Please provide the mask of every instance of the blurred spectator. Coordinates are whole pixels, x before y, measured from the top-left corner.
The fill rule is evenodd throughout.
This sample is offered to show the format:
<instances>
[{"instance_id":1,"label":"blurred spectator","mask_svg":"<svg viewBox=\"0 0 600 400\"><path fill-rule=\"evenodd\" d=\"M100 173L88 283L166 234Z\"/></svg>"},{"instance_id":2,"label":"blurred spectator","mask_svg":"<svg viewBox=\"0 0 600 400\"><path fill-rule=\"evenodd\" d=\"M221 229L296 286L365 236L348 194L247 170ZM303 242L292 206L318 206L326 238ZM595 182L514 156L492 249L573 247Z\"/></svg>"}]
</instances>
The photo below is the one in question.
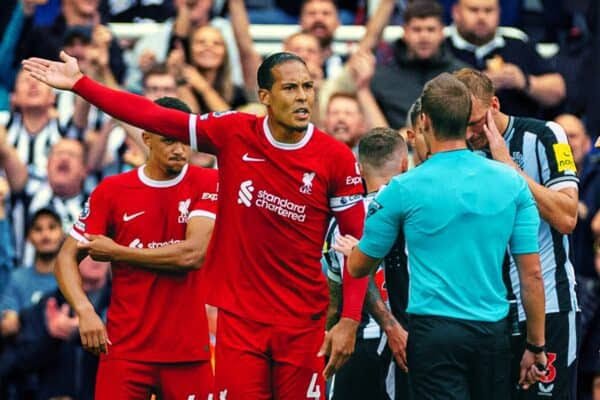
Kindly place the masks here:
<instances>
[{"instance_id":1,"label":"blurred spectator","mask_svg":"<svg viewBox=\"0 0 600 400\"><path fill-rule=\"evenodd\" d=\"M69 139L62 139L52 147L48 160L48 180L32 197L29 208L29 213L31 214L42 208L51 207L57 212L61 219L62 225L65 231L71 227L81 213L86 196L82 191L84 180L86 176L85 160L86 156L83 144L75 140Z\"/></svg>"},{"instance_id":2,"label":"blurred spectator","mask_svg":"<svg viewBox=\"0 0 600 400\"><path fill-rule=\"evenodd\" d=\"M339 74L345 61L345 57L335 54L332 47L335 32L340 23L337 12L336 3L332 0L305 0L302 4L300 16L300 26L302 31L309 32L316 36L319 39L322 53L323 65L323 76L326 78L331 78Z\"/></svg>"},{"instance_id":3,"label":"blurred spectator","mask_svg":"<svg viewBox=\"0 0 600 400\"><path fill-rule=\"evenodd\" d=\"M49 27L34 27L32 17L28 19L22 32L19 44L18 60L34 56L56 60L65 40L65 35L69 33L68 29L77 26L85 26L90 30L94 45L98 47L106 47L108 53L105 57L116 80L120 81L124 78L125 68L121 50L116 39L106 34L107 29L100 24L100 15L98 11L99 0L62 0L61 13Z\"/></svg>"},{"instance_id":4,"label":"blurred spectator","mask_svg":"<svg viewBox=\"0 0 600 400\"><path fill-rule=\"evenodd\" d=\"M398 129L404 126L407 113L413 103L420 95L425 83L442 72L451 72L467 65L455 58L444 43L443 23L442 18L443 9L435 0L417 0L408 5L404 13L404 36L393 43L393 56L388 62L377 65L371 84L371 89L388 122L391 127Z\"/></svg>"},{"instance_id":5,"label":"blurred spectator","mask_svg":"<svg viewBox=\"0 0 600 400\"><path fill-rule=\"evenodd\" d=\"M62 138L63 132L59 126L58 120L52 113L55 96L53 90L46 85L33 78L28 72L21 70L17 77L14 90L11 96L11 100L14 110L6 127L7 132L6 141L15 148L22 162L28 166L30 178L41 181L46 179L48 155L51 147Z\"/></svg>"},{"instance_id":6,"label":"blurred spectator","mask_svg":"<svg viewBox=\"0 0 600 400\"><path fill-rule=\"evenodd\" d=\"M112 40L112 34L105 26L99 25L92 29L86 26L77 25L67 28L63 37L63 51L77 59L81 69L88 75L93 77L102 83L117 89L119 85L110 67L110 44ZM67 137L83 139L87 129L98 130L107 121L108 117L81 98L68 91L59 91L56 102L60 125L67 131Z\"/></svg>"},{"instance_id":7,"label":"blurred spectator","mask_svg":"<svg viewBox=\"0 0 600 400\"><path fill-rule=\"evenodd\" d=\"M301 1L269 0L248 0L245 2L248 9L250 20L253 24L296 24L301 11L302 5L307 0ZM364 22L364 14L367 1L361 0L343 0L336 2L339 9L338 12L341 23L345 25L356 24L360 24Z\"/></svg>"},{"instance_id":8,"label":"blurred spectator","mask_svg":"<svg viewBox=\"0 0 600 400\"><path fill-rule=\"evenodd\" d=\"M135 92L141 92L141 84L142 76L153 64L166 62L169 51L175 47L183 49L188 61L190 51L189 40L190 36L197 28L210 25L219 29L225 41L228 52L232 78L236 85L243 85L242 68L231 25L226 19L213 15L213 0L173 0L176 12L175 17L168 20L156 33L145 36L136 43L130 59L126 87Z\"/></svg>"},{"instance_id":9,"label":"blurred spectator","mask_svg":"<svg viewBox=\"0 0 600 400\"><path fill-rule=\"evenodd\" d=\"M59 215L61 223L65 230L69 229L82 211L86 196L83 190L83 184L86 176L85 153L82 143L72 139L62 138L50 150L47 167L47 181L40 182L30 178L17 190L13 189L11 197L11 221L17 258L24 264L28 264L33 261L33 250L30 244L25 245L24 229L25 221L39 209L49 208ZM11 169L6 170L8 181L23 173L24 166L20 165L20 160L16 159L11 161Z\"/></svg>"},{"instance_id":10,"label":"blurred spectator","mask_svg":"<svg viewBox=\"0 0 600 400\"><path fill-rule=\"evenodd\" d=\"M337 140L346 144L356 155L358 150L357 146L359 141L367 131L364 116L358 100L354 94L335 93L330 97L324 120L324 130Z\"/></svg>"},{"instance_id":11,"label":"blurred spectator","mask_svg":"<svg viewBox=\"0 0 600 400\"><path fill-rule=\"evenodd\" d=\"M521 13L523 6L524 0L499 0L501 10L502 10L500 22L500 25L505 26L517 26L521 21ZM452 23L452 8L457 1L458 0L440 0L440 1L444 8L444 22L446 25ZM546 0L540 0L543 2Z\"/></svg>"},{"instance_id":12,"label":"blurred spectator","mask_svg":"<svg viewBox=\"0 0 600 400\"><path fill-rule=\"evenodd\" d=\"M2 314L0 325L1 337L14 336L20 331L20 324L18 312L25 307L36 304L45 292L56 289L57 285L53 273L55 261L64 236L60 218L56 212L47 208L39 210L32 216L27 238L31 241L35 250L35 260L33 266L29 266L18 268L12 272L11 277L0 300L0 310Z\"/></svg>"},{"instance_id":13,"label":"blurred spectator","mask_svg":"<svg viewBox=\"0 0 600 400\"><path fill-rule=\"evenodd\" d=\"M581 310L581 343L578 367L578 387L580 396L591 396L592 381L598 359L598 334L600 327L600 278L595 267L595 243L600 234L600 153L592 151L592 142L581 120L574 115L564 114L557 117L555 121L563 127L573 152L573 157L576 164L579 178L579 200L577 224L572 234L573 252L573 263L576 275L578 287L578 298Z\"/></svg>"},{"instance_id":14,"label":"blurred spectator","mask_svg":"<svg viewBox=\"0 0 600 400\"><path fill-rule=\"evenodd\" d=\"M14 251L11 235L10 225L7 218L5 207L5 201L8 195L9 189L8 183L4 177L0 177L0 299L5 287L7 284L14 265L13 263Z\"/></svg>"},{"instance_id":15,"label":"blurred spectator","mask_svg":"<svg viewBox=\"0 0 600 400\"><path fill-rule=\"evenodd\" d=\"M453 19L455 25L450 27L450 35L447 41L456 57L478 69L483 70L493 82L503 110L510 115L523 116L540 116L541 109L556 106L565 98L566 93L565 82L562 76L551 69L549 62L541 58L532 43L519 39L503 36L497 32L500 14L498 0L460 0L453 6Z\"/></svg>"},{"instance_id":16,"label":"blurred spectator","mask_svg":"<svg viewBox=\"0 0 600 400\"><path fill-rule=\"evenodd\" d=\"M18 63L20 60L16 56L18 40L26 19L32 16L37 5L42 4L48 0L20 0L15 3L14 7L10 7L9 4L3 4L3 10L13 10L6 15L6 21L0 21L0 26L2 30L0 34L2 38L0 42L0 54L2 58L0 62L0 111L9 109L8 94L12 89L17 72L19 69Z\"/></svg>"},{"instance_id":17,"label":"blurred spectator","mask_svg":"<svg viewBox=\"0 0 600 400\"><path fill-rule=\"evenodd\" d=\"M225 111L242 105L247 102L244 89L234 84L232 79L229 58L224 38L219 29L211 26L203 26L194 30L190 37L189 48L189 64L186 60L184 49L179 43L170 53L167 63L169 70L177 79L178 83L188 89L187 93L180 91L179 95L190 107L193 111L203 113L218 111Z\"/></svg>"},{"instance_id":18,"label":"blurred spectator","mask_svg":"<svg viewBox=\"0 0 600 400\"><path fill-rule=\"evenodd\" d=\"M58 398L65 398L83 400L92 400L93 398L98 358L82 349L78 333L78 322L60 291L56 290L46 293L36 305L22 309L19 313L21 329L13 345L8 346L0 356L0 379L13 379L20 374L36 373L38 382L34 399L43 400ZM83 288L99 315L105 316L110 296L110 284L108 277L109 263L97 262L87 256L79 265Z\"/></svg>"},{"instance_id":19,"label":"blurred spectator","mask_svg":"<svg viewBox=\"0 0 600 400\"><path fill-rule=\"evenodd\" d=\"M146 158L147 150L141 138L142 129L114 120L112 120L100 130L88 132L87 143L88 143L87 168L94 176L92 188L105 177L127 171L144 163ZM154 64L143 76L143 95L150 100L154 101L162 97L176 97L178 89L175 78L168 70L164 64Z\"/></svg>"},{"instance_id":20,"label":"blurred spectator","mask_svg":"<svg viewBox=\"0 0 600 400\"><path fill-rule=\"evenodd\" d=\"M163 22L175 15L173 0L121 0L117 1L113 0L100 0L99 9L103 22L148 22L146 21Z\"/></svg>"}]
</instances>

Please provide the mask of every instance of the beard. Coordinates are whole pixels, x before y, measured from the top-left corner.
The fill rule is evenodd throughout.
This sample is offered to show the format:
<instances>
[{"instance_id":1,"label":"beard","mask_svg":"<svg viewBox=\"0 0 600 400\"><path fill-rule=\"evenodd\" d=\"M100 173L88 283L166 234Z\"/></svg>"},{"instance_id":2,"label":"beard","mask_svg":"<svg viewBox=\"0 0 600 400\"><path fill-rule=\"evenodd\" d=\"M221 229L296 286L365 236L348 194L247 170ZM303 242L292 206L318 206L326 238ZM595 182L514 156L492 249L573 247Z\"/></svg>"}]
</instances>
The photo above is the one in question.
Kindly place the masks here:
<instances>
[{"instance_id":1,"label":"beard","mask_svg":"<svg viewBox=\"0 0 600 400\"><path fill-rule=\"evenodd\" d=\"M483 36L478 35L471 31L463 31L459 30L460 35L468 42L476 46L481 46L489 42L493 39L495 35L495 31L490 33Z\"/></svg>"}]
</instances>

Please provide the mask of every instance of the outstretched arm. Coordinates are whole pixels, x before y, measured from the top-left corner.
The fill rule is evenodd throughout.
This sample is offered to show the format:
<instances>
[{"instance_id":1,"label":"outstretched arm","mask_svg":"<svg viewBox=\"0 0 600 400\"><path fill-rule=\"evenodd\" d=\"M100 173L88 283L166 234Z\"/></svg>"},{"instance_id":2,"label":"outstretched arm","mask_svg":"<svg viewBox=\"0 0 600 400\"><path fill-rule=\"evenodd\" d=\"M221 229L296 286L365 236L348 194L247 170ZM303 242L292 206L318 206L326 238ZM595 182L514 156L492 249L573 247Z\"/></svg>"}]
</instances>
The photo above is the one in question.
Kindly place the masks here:
<instances>
[{"instance_id":1,"label":"outstretched arm","mask_svg":"<svg viewBox=\"0 0 600 400\"><path fill-rule=\"evenodd\" d=\"M23 66L35 78L44 83L57 89L72 90L89 102L117 119L151 132L168 136L185 143L189 143L189 136L190 118L188 113L168 108L162 107L143 97L118 90L114 90L100 84L84 76L81 71L75 58L68 55L64 51L60 53L61 62L52 61L40 58L30 58L23 61Z\"/></svg>"}]
</instances>

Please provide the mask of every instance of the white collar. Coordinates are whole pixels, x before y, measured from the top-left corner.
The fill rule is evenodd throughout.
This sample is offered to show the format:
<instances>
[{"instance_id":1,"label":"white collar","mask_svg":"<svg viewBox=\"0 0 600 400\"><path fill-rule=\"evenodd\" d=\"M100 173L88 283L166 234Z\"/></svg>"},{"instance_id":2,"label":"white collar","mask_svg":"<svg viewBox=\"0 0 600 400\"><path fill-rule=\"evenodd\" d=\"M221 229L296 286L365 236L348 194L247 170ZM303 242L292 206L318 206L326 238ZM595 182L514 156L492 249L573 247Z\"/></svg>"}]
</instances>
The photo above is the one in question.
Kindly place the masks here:
<instances>
[{"instance_id":1,"label":"white collar","mask_svg":"<svg viewBox=\"0 0 600 400\"><path fill-rule=\"evenodd\" d=\"M185 164L180 173L175 177L171 179L167 180L156 180L152 179L145 174L144 171L146 163L138 168L138 176L141 182L146 185L155 188L166 188L174 186L181 182L185 176L188 169L188 164Z\"/></svg>"},{"instance_id":2,"label":"white collar","mask_svg":"<svg viewBox=\"0 0 600 400\"><path fill-rule=\"evenodd\" d=\"M448 29L449 36L452 43L455 48L472 52L479 61L496 49L504 47L506 43L504 38L496 31L494 38L487 43L481 46L477 46L465 40L459 33L455 25L450 25Z\"/></svg>"},{"instance_id":3,"label":"white collar","mask_svg":"<svg viewBox=\"0 0 600 400\"><path fill-rule=\"evenodd\" d=\"M266 137L270 144L279 149L286 150L295 150L299 149L303 147L308 143L311 138L313 134L314 129L314 125L310 122L303 137L299 142L295 143L286 143L277 141L273 136L270 130L268 123L268 116L265 116L263 123L263 129Z\"/></svg>"}]
</instances>

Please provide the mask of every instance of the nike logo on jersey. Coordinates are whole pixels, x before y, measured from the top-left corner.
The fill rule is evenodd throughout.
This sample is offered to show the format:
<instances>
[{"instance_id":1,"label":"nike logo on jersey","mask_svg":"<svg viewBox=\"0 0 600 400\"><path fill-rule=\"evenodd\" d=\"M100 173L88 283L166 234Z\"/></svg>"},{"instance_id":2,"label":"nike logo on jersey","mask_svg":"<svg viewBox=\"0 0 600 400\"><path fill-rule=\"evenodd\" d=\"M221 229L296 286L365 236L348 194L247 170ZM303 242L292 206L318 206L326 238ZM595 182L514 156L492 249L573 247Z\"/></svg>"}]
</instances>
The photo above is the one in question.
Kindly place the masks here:
<instances>
[{"instance_id":1,"label":"nike logo on jersey","mask_svg":"<svg viewBox=\"0 0 600 400\"><path fill-rule=\"evenodd\" d=\"M258 158L250 157L248 153L246 153L242 156L242 160L246 162L264 162L265 160L266 159L260 158Z\"/></svg>"},{"instance_id":2,"label":"nike logo on jersey","mask_svg":"<svg viewBox=\"0 0 600 400\"><path fill-rule=\"evenodd\" d=\"M137 213L129 215L126 212L123 216L123 221L126 222L130 221L139 216L145 213L145 211L142 211Z\"/></svg>"}]
</instances>

